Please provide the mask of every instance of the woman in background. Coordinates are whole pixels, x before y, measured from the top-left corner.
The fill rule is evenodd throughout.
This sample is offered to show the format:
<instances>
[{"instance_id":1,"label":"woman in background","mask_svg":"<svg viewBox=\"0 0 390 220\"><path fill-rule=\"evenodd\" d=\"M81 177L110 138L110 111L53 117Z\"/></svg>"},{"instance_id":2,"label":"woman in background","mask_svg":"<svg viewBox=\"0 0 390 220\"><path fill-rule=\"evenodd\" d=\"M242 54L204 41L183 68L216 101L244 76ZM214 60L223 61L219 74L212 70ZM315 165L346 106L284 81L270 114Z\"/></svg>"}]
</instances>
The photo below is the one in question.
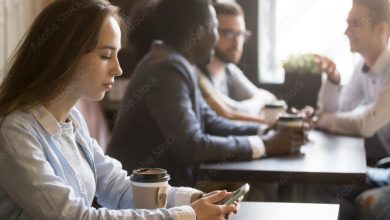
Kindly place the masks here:
<instances>
[{"instance_id":1,"label":"woman in background","mask_svg":"<svg viewBox=\"0 0 390 220\"><path fill-rule=\"evenodd\" d=\"M118 63L117 54L121 47L120 19L117 13L118 9L103 0L85 0L81 1L57 0L46 8L37 18L5 70L6 77L0 88L0 219L199 219L223 219L236 209L235 205L213 205L230 194L222 191L200 198L201 192L194 189L169 187L168 209L144 210L134 210L130 181L126 171L122 170L119 162L105 155L94 139L90 137L85 123L79 112L73 107L80 97L96 100L101 100L106 92L112 87L115 77L121 75L122 71ZM104 208L96 209L91 206L94 196Z\"/></svg>"}]
</instances>

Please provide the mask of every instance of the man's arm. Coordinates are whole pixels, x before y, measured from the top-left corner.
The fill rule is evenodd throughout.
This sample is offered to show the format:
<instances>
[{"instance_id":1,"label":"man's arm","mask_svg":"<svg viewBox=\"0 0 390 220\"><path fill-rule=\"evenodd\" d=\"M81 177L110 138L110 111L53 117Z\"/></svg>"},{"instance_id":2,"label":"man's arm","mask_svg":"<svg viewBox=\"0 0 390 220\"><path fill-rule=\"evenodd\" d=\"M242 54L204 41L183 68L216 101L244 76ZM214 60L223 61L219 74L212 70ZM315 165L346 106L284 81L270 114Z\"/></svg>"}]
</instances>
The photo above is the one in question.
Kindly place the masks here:
<instances>
[{"instance_id":1,"label":"man's arm","mask_svg":"<svg viewBox=\"0 0 390 220\"><path fill-rule=\"evenodd\" d=\"M228 157L232 159L251 159L252 151L248 137L233 136L223 137L206 134L201 127L200 120L203 120L202 115L197 115L193 108L200 103L196 103L191 96L193 91L191 88L196 85L188 76L177 68L169 65L160 66L152 70L157 82L151 89L146 97L146 103L151 114L156 124L164 137L168 138L169 135L175 134L177 138L175 142L172 146L175 147L174 153L176 158L183 164L189 164L200 163L208 161L220 161L224 160Z\"/></svg>"},{"instance_id":2,"label":"man's arm","mask_svg":"<svg viewBox=\"0 0 390 220\"><path fill-rule=\"evenodd\" d=\"M202 111L202 116L204 120L206 127L206 131L211 134L219 136L225 136L236 135L241 136L256 135L259 133L259 129L263 129L267 126L256 125L252 125L248 124L249 125L242 124L238 125L238 124L217 115L207 104L201 96L200 99L200 104Z\"/></svg>"},{"instance_id":3,"label":"man's arm","mask_svg":"<svg viewBox=\"0 0 390 220\"><path fill-rule=\"evenodd\" d=\"M318 63L320 67L327 75L327 79L323 83L320 89L318 96L318 102L317 102L319 110L324 113L328 113L340 111L351 111L358 106L363 98L363 90L361 82L360 70L362 66L363 62L357 65L349 83L343 87L340 84L340 74L336 68L336 66L333 61L327 58L317 55Z\"/></svg>"},{"instance_id":4,"label":"man's arm","mask_svg":"<svg viewBox=\"0 0 390 220\"><path fill-rule=\"evenodd\" d=\"M226 100L230 105L234 105L236 109L252 114L258 115L261 109L268 103L272 101L276 100L276 97L271 93L263 89L257 88L244 74L236 65L231 64L228 66L229 70L229 75L228 86L231 93L229 95L233 100Z\"/></svg>"},{"instance_id":5,"label":"man's arm","mask_svg":"<svg viewBox=\"0 0 390 220\"><path fill-rule=\"evenodd\" d=\"M338 105L342 87L339 85L334 84L327 79L322 83L320 90L319 91L317 105L319 110L322 112L326 113L337 112L337 111L339 107Z\"/></svg>"},{"instance_id":6,"label":"man's arm","mask_svg":"<svg viewBox=\"0 0 390 220\"><path fill-rule=\"evenodd\" d=\"M321 115L319 120L317 123L318 127L334 132L340 133L342 134L357 135L365 137L369 137L373 135L381 128L390 122L390 116L388 113L388 109L390 109L390 87L383 90L377 100L373 103L369 105L362 105L358 107L351 111L335 113L325 113Z\"/></svg>"}]
</instances>

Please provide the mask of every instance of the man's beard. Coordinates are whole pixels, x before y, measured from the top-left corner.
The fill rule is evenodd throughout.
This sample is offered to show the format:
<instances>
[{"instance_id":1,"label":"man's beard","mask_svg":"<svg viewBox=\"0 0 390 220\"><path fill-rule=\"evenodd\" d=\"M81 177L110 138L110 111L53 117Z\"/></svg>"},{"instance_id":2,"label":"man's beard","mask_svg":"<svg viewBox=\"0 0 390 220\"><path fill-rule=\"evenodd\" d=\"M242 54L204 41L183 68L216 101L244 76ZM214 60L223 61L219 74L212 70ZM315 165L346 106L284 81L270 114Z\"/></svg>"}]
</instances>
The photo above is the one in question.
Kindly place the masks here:
<instances>
[{"instance_id":1,"label":"man's beard","mask_svg":"<svg viewBox=\"0 0 390 220\"><path fill-rule=\"evenodd\" d=\"M239 61L241 56L236 60L233 58L231 58L224 53L219 50L216 47L215 49L215 57L219 59L224 63L229 64L227 63L232 63L237 64Z\"/></svg>"}]
</instances>

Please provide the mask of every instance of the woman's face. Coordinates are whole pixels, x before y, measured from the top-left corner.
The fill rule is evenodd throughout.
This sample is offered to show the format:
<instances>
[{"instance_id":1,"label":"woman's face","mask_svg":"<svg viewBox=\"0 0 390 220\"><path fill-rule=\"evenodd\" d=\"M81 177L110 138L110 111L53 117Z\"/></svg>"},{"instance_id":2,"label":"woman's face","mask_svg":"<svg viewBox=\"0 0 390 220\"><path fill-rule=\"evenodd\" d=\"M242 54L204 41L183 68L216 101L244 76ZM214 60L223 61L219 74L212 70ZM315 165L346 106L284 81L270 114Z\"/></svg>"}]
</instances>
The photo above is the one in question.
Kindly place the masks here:
<instances>
[{"instance_id":1,"label":"woman's face","mask_svg":"<svg viewBox=\"0 0 390 220\"><path fill-rule=\"evenodd\" d=\"M110 16L105 19L98 41L96 48L90 52L82 56L76 67L74 80L70 85L69 91L71 91L76 98L84 97L89 99L100 100L104 97L105 92L111 89L113 85L115 77L123 74L118 61L117 54L121 47L121 33L119 25L115 18Z\"/></svg>"}]
</instances>

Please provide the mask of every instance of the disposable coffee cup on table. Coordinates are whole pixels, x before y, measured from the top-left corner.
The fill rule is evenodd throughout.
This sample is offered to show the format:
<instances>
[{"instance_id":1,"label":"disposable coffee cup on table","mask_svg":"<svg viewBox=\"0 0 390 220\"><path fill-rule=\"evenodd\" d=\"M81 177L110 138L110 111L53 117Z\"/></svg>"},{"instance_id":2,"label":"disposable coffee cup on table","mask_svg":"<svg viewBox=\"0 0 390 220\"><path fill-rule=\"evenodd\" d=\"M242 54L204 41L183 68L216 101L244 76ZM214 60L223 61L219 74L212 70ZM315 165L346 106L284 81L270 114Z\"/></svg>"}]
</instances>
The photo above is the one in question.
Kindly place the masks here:
<instances>
[{"instance_id":1,"label":"disposable coffee cup on table","mask_svg":"<svg viewBox=\"0 0 390 220\"><path fill-rule=\"evenodd\" d=\"M262 111L263 118L265 121L265 123L269 125L273 125L277 120L279 115L285 113L287 108L285 101L281 100L279 100L266 104L264 107Z\"/></svg>"},{"instance_id":2,"label":"disposable coffee cup on table","mask_svg":"<svg viewBox=\"0 0 390 220\"><path fill-rule=\"evenodd\" d=\"M150 209L165 208L167 203L168 189L168 182L171 178L165 169L155 168L142 168L134 170L130 177L132 189L134 205L134 208L139 209Z\"/></svg>"},{"instance_id":3,"label":"disposable coffee cup on table","mask_svg":"<svg viewBox=\"0 0 390 220\"><path fill-rule=\"evenodd\" d=\"M276 123L277 129L287 131L297 129L297 130L302 129L303 129L304 123L304 121L303 117L296 114L290 114L284 113L286 114L280 114ZM300 150L301 146L296 146L290 149L292 153L300 153Z\"/></svg>"},{"instance_id":4,"label":"disposable coffee cup on table","mask_svg":"<svg viewBox=\"0 0 390 220\"><path fill-rule=\"evenodd\" d=\"M303 121L303 117L296 114L289 114L283 113L285 114L279 114L277 121L277 128L280 129L287 129L302 128L304 123Z\"/></svg>"}]
</instances>

